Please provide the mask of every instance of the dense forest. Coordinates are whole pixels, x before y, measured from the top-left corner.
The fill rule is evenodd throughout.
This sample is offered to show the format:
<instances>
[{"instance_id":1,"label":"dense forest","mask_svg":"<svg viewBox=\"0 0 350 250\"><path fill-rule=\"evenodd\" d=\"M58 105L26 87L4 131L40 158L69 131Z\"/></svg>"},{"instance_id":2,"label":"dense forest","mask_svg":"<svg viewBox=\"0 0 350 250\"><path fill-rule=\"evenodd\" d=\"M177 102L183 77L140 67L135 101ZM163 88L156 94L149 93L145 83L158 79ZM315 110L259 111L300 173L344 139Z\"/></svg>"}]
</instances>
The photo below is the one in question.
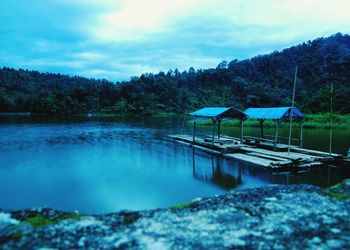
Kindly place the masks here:
<instances>
[{"instance_id":1,"label":"dense forest","mask_svg":"<svg viewBox=\"0 0 350 250\"><path fill-rule=\"evenodd\" d=\"M6 67L0 69L0 112L23 112L61 114L74 114L94 112L111 113L126 113L130 112L146 115L166 112L185 113L203 106L234 106L241 109L248 107L259 107L289 105L292 93L292 89L295 66L298 65L298 78L296 98L297 106L307 113L328 112L330 107L330 85L334 85L333 98L333 109L339 113L350 113L350 35L337 34L327 38L320 38L283 50L245 60L233 60L229 62L223 61L214 69L195 69L191 67L188 71L180 72L176 69L157 73L146 73L138 77L133 77L129 82L115 83L104 80L89 79L76 76L72 77L60 74L40 73L36 71L18 70Z\"/></svg>"}]
</instances>

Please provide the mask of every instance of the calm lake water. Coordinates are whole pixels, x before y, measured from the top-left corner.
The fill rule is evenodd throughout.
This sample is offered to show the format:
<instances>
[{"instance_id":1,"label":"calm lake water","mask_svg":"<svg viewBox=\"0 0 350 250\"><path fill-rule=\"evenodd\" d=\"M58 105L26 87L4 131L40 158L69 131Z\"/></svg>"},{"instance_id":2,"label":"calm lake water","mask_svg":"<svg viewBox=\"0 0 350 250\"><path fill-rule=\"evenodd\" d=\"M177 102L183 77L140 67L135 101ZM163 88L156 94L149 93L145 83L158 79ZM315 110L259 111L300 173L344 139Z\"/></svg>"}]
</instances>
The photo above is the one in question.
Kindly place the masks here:
<instances>
[{"instance_id":1,"label":"calm lake water","mask_svg":"<svg viewBox=\"0 0 350 250\"><path fill-rule=\"evenodd\" d=\"M180 118L147 118L127 117L105 118L59 118L37 117L0 117L0 208L17 209L47 206L68 211L77 210L84 213L101 213L112 212L123 209L144 209L170 206L187 202L196 198L223 194L231 190L265 186L274 183L290 184L295 183L311 183L324 187L350 177L350 171L343 168L326 167L299 174L272 174L260 168L235 161L213 156L166 139L166 135L180 132L191 133L191 125ZM305 146L312 149L328 150L329 131L322 129L304 129ZM350 145L350 130L334 130L334 152L345 154ZM239 136L239 128L223 128L223 134ZM245 133L251 135L259 135L259 130L255 128L246 128ZM198 133L211 134L211 127L201 127ZM274 134L273 129L266 129L266 134ZM282 135L287 135L287 130L282 130ZM298 134L297 128L293 133Z\"/></svg>"}]
</instances>

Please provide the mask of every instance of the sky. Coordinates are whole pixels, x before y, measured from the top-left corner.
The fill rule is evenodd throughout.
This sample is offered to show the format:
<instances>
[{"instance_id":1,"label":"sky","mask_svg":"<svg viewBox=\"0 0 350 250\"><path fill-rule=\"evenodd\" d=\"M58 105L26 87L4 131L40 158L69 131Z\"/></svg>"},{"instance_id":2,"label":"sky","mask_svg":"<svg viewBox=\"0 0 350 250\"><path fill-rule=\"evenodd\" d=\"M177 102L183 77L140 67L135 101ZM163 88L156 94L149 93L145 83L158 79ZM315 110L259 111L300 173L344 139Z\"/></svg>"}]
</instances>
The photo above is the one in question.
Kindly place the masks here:
<instances>
[{"instance_id":1,"label":"sky","mask_svg":"<svg viewBox=\"0 0 350 250\"><path fill-rule=\"evenodd\" d=\"M0 17L0 67L10 67L88 77L113 81L127 81L132 77L147 73L156 73L177 68L181 71L188 70L188 68L203 69L216 67L221 61L240 60L282 49L320 37L324 37L340 32L344 34L350 34L350 0L214 0L73 0L1 0Z\"/></svg>"}]
</instances>

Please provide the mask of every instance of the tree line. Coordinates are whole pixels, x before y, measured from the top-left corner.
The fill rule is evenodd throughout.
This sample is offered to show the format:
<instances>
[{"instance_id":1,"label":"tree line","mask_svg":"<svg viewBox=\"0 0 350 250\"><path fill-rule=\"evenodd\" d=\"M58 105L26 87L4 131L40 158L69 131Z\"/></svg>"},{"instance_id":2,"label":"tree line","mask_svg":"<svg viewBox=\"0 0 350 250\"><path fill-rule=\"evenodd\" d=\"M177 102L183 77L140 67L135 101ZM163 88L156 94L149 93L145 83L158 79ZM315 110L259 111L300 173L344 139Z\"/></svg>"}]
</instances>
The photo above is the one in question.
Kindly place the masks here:
<instances>
[{"instance_id":1,"label":"tree line","mask_svg":"<svg viewBox=\"0 0 350 250\"><path fill-rule=\"evenodd\" d=\"M339 33L326 38L320 38L280 51L243 60L222 61L216 68L196 70L192 67L185 71L181 72L177 69L155 74L147 73L137 77L132 77L130 81L114 83L106 80L89 79L82 77L48 73L40 73L36 71L18 70L6 67L0 69L0 112L25 112L55 114L77 114L97 112L106 113L134 113L144 115L148 115L166 112L179 113L191 111L204 106L233 106L237 108L279 106L290 104L295 65L298 65L298 78L296 100L297 106L307 113L328 112L330 108L329 103L330 95L333 95L333 110L341 114L350 113L350 36ZM330 85L334 86L334 91L330 93Z\"/></svg>"}]
</instances>

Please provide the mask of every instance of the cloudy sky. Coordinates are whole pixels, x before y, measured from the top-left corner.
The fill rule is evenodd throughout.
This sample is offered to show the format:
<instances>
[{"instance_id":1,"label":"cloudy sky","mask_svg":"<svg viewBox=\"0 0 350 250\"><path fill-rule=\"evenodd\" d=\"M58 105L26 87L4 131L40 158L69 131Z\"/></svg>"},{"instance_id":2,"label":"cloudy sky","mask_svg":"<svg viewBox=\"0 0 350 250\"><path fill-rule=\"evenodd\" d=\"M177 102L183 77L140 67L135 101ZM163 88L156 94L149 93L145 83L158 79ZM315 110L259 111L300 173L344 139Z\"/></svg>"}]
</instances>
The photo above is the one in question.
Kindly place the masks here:
<instances>
[{"instance_id":1,"label":"cloudy sky","mask_svg":"<svg viewBox=\"0 0 350 250\"><path fill-rule=\"evenodd\" d=\"M143 73L165 71L177 68L182 72L192 66L197 69L215 67L223 60L243 59L281 49L322 36L328 36L337 32L350 33L350 0L344 0L215 0L70 0L1 0L0 17L0 67L4 66L88 77L103 78L114 81L129 80L131 76L137 76Z\"/></svg>"}]
</instances>

